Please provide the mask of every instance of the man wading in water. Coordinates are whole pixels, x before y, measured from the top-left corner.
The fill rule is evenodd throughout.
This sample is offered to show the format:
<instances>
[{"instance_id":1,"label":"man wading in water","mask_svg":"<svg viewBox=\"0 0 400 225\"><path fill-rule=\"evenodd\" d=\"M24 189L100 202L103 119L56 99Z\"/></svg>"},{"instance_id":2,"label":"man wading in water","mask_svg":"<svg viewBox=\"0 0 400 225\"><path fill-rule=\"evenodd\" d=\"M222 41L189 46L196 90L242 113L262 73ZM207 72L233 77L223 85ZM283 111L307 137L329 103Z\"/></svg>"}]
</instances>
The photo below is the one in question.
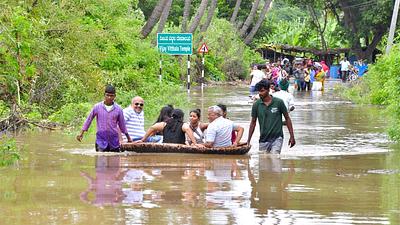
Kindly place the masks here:
<instances>
[{"instance_id":1,"label":"man wading in water","mask_svg":"<svg viewBox=\"0 0 400 225\"><path fill-rule=\"evenodd\" d=\"M289 145L291 147L295 146L295 141L292 124L291 120L289 116L288 111L284 103L281 99L274 97L269 94L270 82L266 80L262 80L256 84L256 91L259 91L260 98L253 104L252 108L251 117L252 117L249 130L249 134L247 142L248 146L249 145L255 128L257 119L259 120L260 129L259 150L269 153L279 154L281 152L282 144L283 144L282 115L285 117L286 123L290 134Z\"/></svg>"},{"instance_id":2,"label":"man wading in water","mask_svg":"<svg viewBox=\"0 0 400 225\"><path fill-rule=\"evenodd\" d=\"M114 102L116 96L116 92L114 87L110 85L107 85L105 91L104 97L104 101L97 103L93 108L86 120L79 135L75 138L80 142L82 141L83 135L89 128L93 119L96 117L97 132L96 133L96 141L95 146L96 150L101 152L105 151L120 152L119 133L119 128L126 136L128 142L131 142L131 139L127 131L126 127L122 108L118 104Z\"/></svg>"}]
</instances>

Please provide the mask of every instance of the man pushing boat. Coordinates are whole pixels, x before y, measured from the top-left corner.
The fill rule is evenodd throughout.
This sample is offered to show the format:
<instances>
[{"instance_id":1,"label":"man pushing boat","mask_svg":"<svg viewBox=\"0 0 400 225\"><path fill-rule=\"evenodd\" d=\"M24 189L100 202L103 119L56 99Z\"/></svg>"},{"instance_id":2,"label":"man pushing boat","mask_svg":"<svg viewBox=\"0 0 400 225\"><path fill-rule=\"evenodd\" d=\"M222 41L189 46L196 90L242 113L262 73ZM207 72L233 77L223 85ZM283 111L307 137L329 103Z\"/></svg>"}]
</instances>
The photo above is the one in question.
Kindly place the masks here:
<instances>
[{"instance_id":1,"label":"man pushing boat","mask_svg":"<svg viewBox=\"0 0 400 225\"><path fill-rule=\"evenodd\" d=\"M89 128L93 119L96 117L96 123L97 127L95 147L96 151L105 152L103 151L120 152L119 129L127 138L128 142L132 141L130 137L126 128L123 112L122 108L118 104L114 102L116 96L116 92L115 88L111 85L107 85L105 89L104 101L97 103L92 109L84 124L80 133L76 138L80 143L83 138L83 135Z\"/></svg>"}]
</instances>

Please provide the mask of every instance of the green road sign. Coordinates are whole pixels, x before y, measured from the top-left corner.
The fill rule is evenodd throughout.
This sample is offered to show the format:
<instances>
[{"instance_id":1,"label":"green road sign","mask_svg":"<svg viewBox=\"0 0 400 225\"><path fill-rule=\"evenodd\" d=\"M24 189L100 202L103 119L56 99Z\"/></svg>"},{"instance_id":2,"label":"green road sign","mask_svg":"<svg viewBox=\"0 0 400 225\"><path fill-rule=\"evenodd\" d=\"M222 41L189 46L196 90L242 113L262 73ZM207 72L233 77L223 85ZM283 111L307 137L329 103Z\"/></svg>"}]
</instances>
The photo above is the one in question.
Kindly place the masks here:
<instances>
[{"instance_id":1,"label":"green road sign","mask_svg":"<svg viewBox=\"0 0 400 225\"><path fill-rule=\"evenodd\" d=\"M173 55L192 55L192 42L193 38L191 33L157 33L157 46L160 53L168 54Z\"/></svg>"}]
</instances>

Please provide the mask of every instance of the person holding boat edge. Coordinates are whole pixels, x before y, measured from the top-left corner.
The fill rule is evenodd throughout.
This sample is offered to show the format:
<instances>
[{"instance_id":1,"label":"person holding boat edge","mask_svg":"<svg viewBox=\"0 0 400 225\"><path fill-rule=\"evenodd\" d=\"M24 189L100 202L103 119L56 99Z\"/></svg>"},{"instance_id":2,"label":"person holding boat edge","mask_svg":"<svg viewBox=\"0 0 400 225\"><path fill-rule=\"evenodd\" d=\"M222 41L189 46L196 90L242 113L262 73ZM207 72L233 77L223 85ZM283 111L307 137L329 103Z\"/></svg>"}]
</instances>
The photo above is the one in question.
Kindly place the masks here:
<instances>
[{"instance_id":1,"label":"person holding boat edge","mask_svg":"<svg viewBox=\"0 0 400 225\"><path fill-rule=\"evenodd\" d=\"M76 138L80 143L83 138L83 135L89 128L93 119L96 117L96 123L97 127L96 138L95 146L96 150L101 152L105 151L120 152L119 130L127 137L128 142L132 142L125 125L124 117L122 108L118 104L114 102L116 96L116 92L115 88L111 85L107 85L105 89L104 101L97 103L92 109L84 124L80 133Z\"/></svg>"},{"instance_id":2,"label":"person holding boat edge","mask_svg":"<svg viewBox=\"0 0 400 225\"><path fill-rule=\"evenodd\" d=\"M129 135L133 141L141 140L145 134L144 123L145 120L144 115L144 100L143 98L139 96L135 96L131 101L131 105L124 109L123 110L125 122ZM147 142L157 142L161 140L161 136L152 136L148 137Z\"/></svg>"},{"instance_id":3,"label":"person holding boat edge","mask_svg":"<svg viewBox=\"0 0 400 225\"><path fill-rule=\"evenodd\" d=\"M232 145L237 147L245 129L235 124L230 120L225 118L224 119L222 110L219 106L215 105L208 108L208 115L209 123L206 134L205 139L206 143L202 145L209 148L216 147L228 147ZM238 131L237 138L233 144L231 140L233 130Z\"/></svg>"}]
</instances>

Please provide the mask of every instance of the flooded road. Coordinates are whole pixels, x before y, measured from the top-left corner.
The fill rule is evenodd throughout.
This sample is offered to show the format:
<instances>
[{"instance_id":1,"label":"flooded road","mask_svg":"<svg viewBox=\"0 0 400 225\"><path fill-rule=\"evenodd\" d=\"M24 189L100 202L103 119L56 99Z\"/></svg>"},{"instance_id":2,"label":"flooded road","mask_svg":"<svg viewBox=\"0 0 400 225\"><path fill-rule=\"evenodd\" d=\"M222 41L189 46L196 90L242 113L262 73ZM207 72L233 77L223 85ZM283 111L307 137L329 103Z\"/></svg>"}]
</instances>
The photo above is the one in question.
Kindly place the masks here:
<instances>
[{"instance_id":1,"label":"flooded road","mask_svg":"<svg viewBox=\"0 0 400 225\"><path fill-rule=\"evenodd\" d=\"M258 125L253 136L251 150L247 156L233 156L178 154L133 154L123 153L116 155L94 153L94 135L88 135L82 145L76 142L73 136L53 132L29 133L18 137L19 143L25 146L26 153L18 168L0 168L0 224L334 224L400 224L400 147L389 142L383 133L386 121L380 114L381 109L370 106L358 106L342 100L333 94L332 89L334 82L330 82L326 92L295 93L296 109L291 113L297 145L290 150L285 144L280 156L275 157L258 152ZM201 108L204 113L208 106L224 102L228 107L228 118L247 128L242 141L246 141L251 109L247 87L224 87L207 87L203 93L198 89L193 89L188 97L191 104L186 111L193 108ZM288 129L284 128L286 144L288 139Z\"/></svg>"}]
</instances>

